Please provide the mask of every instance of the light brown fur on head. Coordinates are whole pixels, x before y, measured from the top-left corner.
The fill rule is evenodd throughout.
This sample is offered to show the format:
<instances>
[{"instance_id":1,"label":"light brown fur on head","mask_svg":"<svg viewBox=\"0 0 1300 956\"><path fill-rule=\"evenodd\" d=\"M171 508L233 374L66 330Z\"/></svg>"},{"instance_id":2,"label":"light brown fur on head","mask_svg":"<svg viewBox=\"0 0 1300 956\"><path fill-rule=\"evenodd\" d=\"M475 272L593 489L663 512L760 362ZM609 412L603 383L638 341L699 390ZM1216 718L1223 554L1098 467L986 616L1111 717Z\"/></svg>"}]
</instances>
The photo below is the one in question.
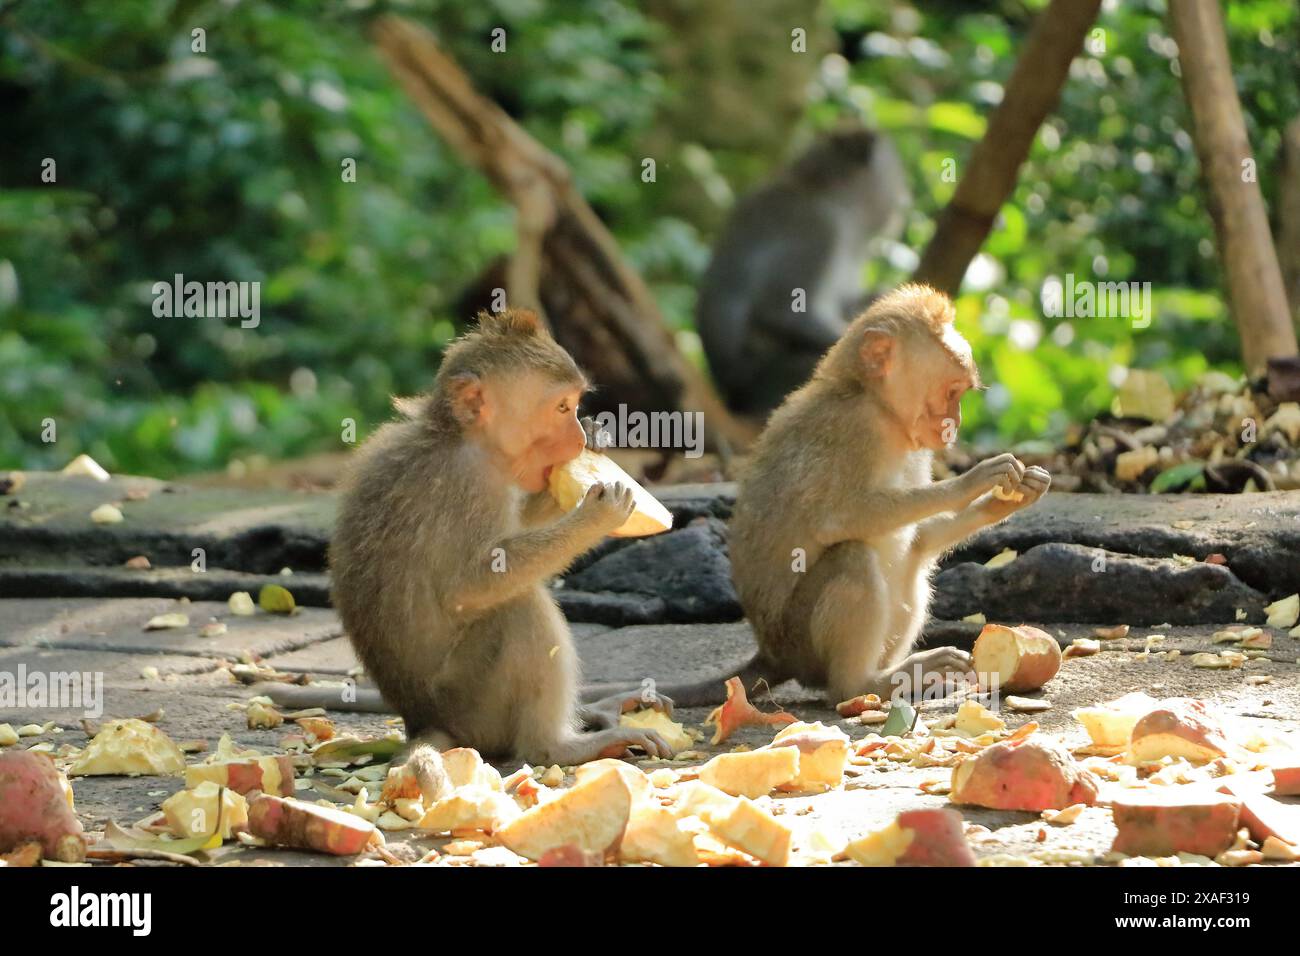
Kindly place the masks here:
<instances>
[{"instance_id":1,"label":"light brown fur on head","mask_svg":"<svg viewBox=\"0 0 1300 956\"><path fill-rule=\"evenodd\" d=\"M907 343L928 340L935 342L963 369L969 373L974 388L982 387L968 344L955 330L955 309L948 296L924 284L906 284L880 298L852 321L848 330L839 342L829 350L818 369L818 375L842 381L861 382L864 369L859 357L865 340L873 335L885 335Z\"/></svg>"},{"instance_id":2,"label":"light brown fur on head","mask_svg":"<svg viewBox=\"0 0 1300 956\"><path fill-rule=\"evenodd\" d=\"M495 376L527 369L557 383L572 383L581 390L587 387L587 379L568 353L560 347L543 327L535 312L525 309L507 309L499 313L479 312L476 328L459 337L446 348L432 388L428 392L413 398L395 398L393 404L398 413L410 418L426 418L436 426L462 428L471 421L463 402L467 388Z\"/></svg>"}]
</instances>

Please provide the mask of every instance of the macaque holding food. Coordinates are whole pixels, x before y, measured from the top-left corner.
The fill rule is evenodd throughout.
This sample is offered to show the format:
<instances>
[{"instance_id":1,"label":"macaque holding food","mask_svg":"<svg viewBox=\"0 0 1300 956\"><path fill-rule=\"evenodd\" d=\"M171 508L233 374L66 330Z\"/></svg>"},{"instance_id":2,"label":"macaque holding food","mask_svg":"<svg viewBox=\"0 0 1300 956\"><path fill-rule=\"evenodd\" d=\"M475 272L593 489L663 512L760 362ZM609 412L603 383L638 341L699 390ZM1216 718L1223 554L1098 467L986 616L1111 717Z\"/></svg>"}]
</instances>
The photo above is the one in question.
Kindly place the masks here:
<instances>
[{"instance_id":1,"label":"macaque holding food","mask_svg":"<svg viewBox=\"0 0 1300 956\"><path fill-rule=\"evenodd\" d=\"M912 652L928 613L932 574L939 557L975 532L1035 503L1047 491L1051 477L1040 467L1026 467L1010 453L987 459L960 476L932 481L932 454L956 438L962 395L980 384L969 345L955 328L951 300L927 286L907 285L876 301L826 353L811 379L775 412L757 444L740 488L730 530L729 552L740 599L760 649L739 674L747 687L761 677L773 686L793 677L806 687L827 688L836 702L871 692L887 699L903 682L915 690L951 674L971 671L971 655L950 646ZM724 691L720 679L665 690L679 707L721 702Z\"/></svg>"},{"instance_id":2,"label":"macaque holding food","mask_svg":"<svg viewBox=\"0 0 1300 956\"><path fill-rule=\"evenodd\" d=\"M619 726L618 717L630 695L616 695L584 708L577 706L578 663L567 624L546 587L547 581L628 520L635 507L632 486L595 480L572 510L563 512L546 489L552 472L582 453L591 436L575 414L587 382L569 355L547 334L531 311L511 310L480 315L478 328L448 347L432 389L424 396L395 403L404 419L384 426L359 450L330 547L332 597L355 649L379 692L345 705L323 688L278 687L268 692L282 704L361 710L395 709L403 718L409 742L435 747L469 746L484 754L568 766L638 748L653 756L671 756L672 748L654 731ZM636 704L647 703L638 687Z\"/></svg>"}]
</instances>

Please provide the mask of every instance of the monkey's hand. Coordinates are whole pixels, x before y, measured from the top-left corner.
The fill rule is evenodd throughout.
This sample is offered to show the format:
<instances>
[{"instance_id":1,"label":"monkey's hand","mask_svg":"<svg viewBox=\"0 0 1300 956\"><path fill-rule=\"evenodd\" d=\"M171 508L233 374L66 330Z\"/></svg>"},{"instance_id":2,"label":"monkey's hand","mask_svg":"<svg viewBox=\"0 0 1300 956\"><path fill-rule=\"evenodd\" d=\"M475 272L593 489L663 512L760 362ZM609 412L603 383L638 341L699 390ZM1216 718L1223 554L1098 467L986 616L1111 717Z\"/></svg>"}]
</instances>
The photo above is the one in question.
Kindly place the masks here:
<instances>
[{"instance_id":1,"label":"monkey's hand","mask_svg":"<svg viewBox=\"0 0 1300 956\"><path fill-rule=\"evenodd\" d=\"M605 533L615 530L625 523L634 510L634 498L632 490L621 482L597 482L591 486L575 511L571 513L575 520L598 528Z\"/></svg>"},{"instance_id":2,"label":"monkey's hand","mask_svg":"<svg viewBox=\"0 0 1300 956\"><path fill-rule=\"evenodd\" d=\"M602 429L593 417L588 416L579 420L586 438L586 448L602 453L613 445L613 439L609 432Z\"/></svg>"},{"instance_id":3,"label":"monkey's hand","mask_svg":"<svg viewBox=\"0 0 1300 956\"><path fill-rule=\"evenodd\" d=\"M1021 509L1028 507L1038 501L1049 489L1051 480L1050 475L1046 470L1038 466L1025 467L1020 482L1006 490L1013 492L1012 497L1005 499L995 495L989 495L982 504L983 508L993 520L1000 520Z\"/></svg>"},{"instance_id":4,"label":"monkey's hand","mask_svg":"<svg viewBox=\"0 0 1300 956\"><path fill-rule=\"evenodd\" d=\"M911 654L895 667L889 677L890 686L886 693L900 692L906 697L920 699L927 689L933 687L936 681L942 682L943 686L953 689L962 682L974 683L973 660L969 653L954 647L940 646Z\"/></svg>"},{"instance_id":5,"label":"monkey's hand","mask_svg":"<svg viewBox=\"0 0 1300 956\"><path fill-rule=\"evenodd\" d=\"M630 748L640 748L649 758L670 758L675 751L656 731L627 727L615 727L594 732L575 735L549 749L545 754L545 762L563 765L574 765L604 758L619 758L625 756Z\"/></svg>"},{"instance_id":6,"label":"monkey's hand","mask_svg":"<svg viewBox=\"0 0 1300 956\"><path fill-rule=\"evenodd\" d=\"M983 494L991 492L998 486L1006 490L1017 490L1025 470L1024 466L1013 454L1005 453L980 462L964 474L958 479L967 495L968 504Z\"/></svg>"},{"instance_id":7,"label":"monkey's hand","mask_svg":"<svg viewBox=\"0 0 1300 956\"><path fill-rule=\"evenodd\" d=\"M671 716L673 709L673 702L670 698L656 693L648 688L639 688L635 690L615 694L578 707L578 715L586 727L594 729L610 728L619 726L619 719L622 714L641 708L660 710Z\"/></svg>"}]
</instances>

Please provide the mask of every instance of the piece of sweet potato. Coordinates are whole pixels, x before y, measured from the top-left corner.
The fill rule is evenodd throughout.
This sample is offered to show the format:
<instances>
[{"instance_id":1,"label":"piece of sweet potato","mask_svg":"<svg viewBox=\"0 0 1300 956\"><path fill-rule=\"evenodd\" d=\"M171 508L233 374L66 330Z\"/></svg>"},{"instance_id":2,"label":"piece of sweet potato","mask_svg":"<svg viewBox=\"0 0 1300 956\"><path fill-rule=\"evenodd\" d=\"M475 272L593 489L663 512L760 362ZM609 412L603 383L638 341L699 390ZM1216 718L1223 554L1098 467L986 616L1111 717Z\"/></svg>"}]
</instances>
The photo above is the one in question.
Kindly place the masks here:
<instances>
[{"instance_id":1,"label":"piece of sweet potato","mask_svg":"<svg viewBox=\"0 0 1300 956\"><path fill-rule=\"evenodd\" d=\"M529 809L495 832L500 842L516 853L533 860L539 860L547 851L572 844L582 851L603 854L618 844L627 825L631 810L632 797L621 775L613 769L608 769L579 783L550 800Z\"/></svg>"},{"instance_id":2,"label":"piece of sweet potato","mask_svg":"<svg viewBox=\"0 0 1300 956\"><path fill-rule=\"evenodd\" d=\"M487 832L494 832L519 815L519 808L513 799L504 793L477 784L462 787L432 805L418 821L420 828L442 833L449 833L461 830L481 830Z\"/></svg>"},{"instance_id":3,"label":"piece of sweet potato","mask_svg":"<svg viewBox=\"0 0 1300 956\"><path fill-rule=\"evenodd\" d=\"M578 506L592 484L599 482L620 482L633 493L634 510L624 524L609 534L615 537L632 537L654 535L672 529L673 515L656 499L624 471L611 457L587 448L571 461L552 470L549 480L551 494L563 509L569 512Z\"/></svg>"},{"instance_id":4,"label":"piece of sweet potato","mask_svg":"<svg viewBox=\"0 0 1300 956\"><path fill-rule=\"evenodd\" d=\"M767 811L743 797L739 797L725 810L711 808L704 811L702 817L715 835L728 844L771 866L784 866L788 863L792 844L792 831Z\"/></svg>"},{"instance_id":5,"label":"piece of sweet potato","mask_svg":"<svg viewBox=\"0 0 1300 956\"><path fill-rule=\"evenodd\" d=\"M1274 766L1272 770L1274 793L1278 795L1300 795L1300 761L1289 763L1283 766Z\"/></svg>"},{"instance_id":6,"label":"piece of sweet potato","mask_svg":"<svg viewBox=\"0 0 1300 956\"><path fill-rule=\"evenodd\" d=\"M337 808L308 803L294 798L262 794L250 800L248 808L248 828L256 836L276 844L336 855L350 855L362 852L373 841L382 843L382 836L373 824Z\"/></svg>"},{"instance_id":7,"label":"piece of sweet potato","mask_svg":"<svg viewBox=\"0 0 1300 956\"><path fill-rule=\"evenodd\" d=\"M779 786L794 780L800 773L800 752L798 747L792 746L716 755L700 768L699 780L733 796L757 797L766 795Z\"/></svg>"},{"instance_id":8,"label":"piece of sweet potato","mask_svg":"<svg viewBox=\"0 0 1300 956\"><path fill-rule=\"evenodd\" d=\"M1097 786L1094 778L1077 764L1063 745L1046 737L1031 735L994 744L956 766L953 772L950 798L954 803L976 805L994 809L1035 811L1065 808L1077 803L1092 805L1096 802Z\"/></svg>"},{"instance_id":9,"label":"piece of sweet potato","mask_svg":"<svg viewBox=\"0 0 1300 956\"><path fill-rule=\"evenodd\" d=\"M6 852L28 842L39 842L45 858L62 862L80 862L85 859L86 845L82 827L69 805L58 771L51 759L44 754L30 751L0 752L0 852Z\"/></svg>"},{"instance_id":10,"label":"piece of sweet potato","mask_svg":"<svg viewBox=\"0 0 1300 956\"><path fill-rule=\"evenodd\" d=\"M765 713L758 710L748 701L745 689L739 677L735 676L726 680L727 701L710 713L703 723L716 726L716 731L710 743L716 745L728 739L733 732L743 726L767 724L781 726L796 722L796 717L784 711Z\"/></svg>"},{"instance_id":11,"label":"piece of sweet potato","mask_svg":"<svg viewBox=\"0 0 1300 956\"><path fill-rule=\"evenodd\" d=\"M794 778L778 784L778 788L787 791L823 791L841 786L849 752L849 737L837 727L826 727L819 722L811 723L799 722L786 727L777 733L768 749L795 747L800 753L797 773Z\"/></svg>"},{"instance_id":12,"label":"piece of sweet potato","mask_svg":"<svg viewBox=\"0 0 1300 956\"><path fill-rule=\"evenodd\" d=\"M677 815L667 808L647 803L633 808L619 850L619 860L626 862L645 862L674 867L692 867L700 862L692 834L681 827Z\"/></svg>"},{"instance_id":13,"label":"piece of sweet potato","mask_svg":"<svg viewBox=\"0 0 1300 956\"><path fill-rule=\"evenodd\" d=\"M1023 692L1039 689L1056 675L1062 663L1062 652L1056 639L1043 630L1028 625L1012 626L989 623L983 627L973 647L973 665L981 689L1009 692Z\"/></svg>"},{"instance_id":14,"label":"piece of sweet potato","mask_svg":"<svg viewBox=\"0 0 1300 956\"><path fill-rule=\"evenodd\" d=\"M1163 701L1139 719L1132 728L1128 748L1129 758L1132 763L1155 762L1167 757L1183 758L1195 763L1205 763L1226 755L1231 749L1220 722L1207 711L1202 701L1185 698L1175 698Z\"/></svg>"},{"instance_id":15,"label":"piece of sweet potato","mask_svg":"<svg viewBox=\"0 0 1300 956\"><path fill-rule=\"evenodd\" d=\"M1194 787L1152 787L1144 790L1116 797L1112 803L1112 813L1117 832L1111 851L1133 856L1168 856L1184 852L1213 858L1235 844L1242 802L1235 798Z\"/></svg>"},{"instance_id":16,"label":"piece of sweet potato","mask_svg":"<svg viewBox=\"0 0 1300 956\"><path fill-rule=\"evenodd\" d=\"M1123 749L1129 742L1133 728L1141 718L1159 705L1158 700L1142 692L1134 692L1097 706L1077 709L1071 713L1084 727L1095 746L1111 749Z\"/></svg>"},{"instance_id":17,"label":"piece of sweet potato","mask_svg":"<svg viewBox=\"0 0 1300 956\"><path fill-rule=\"evenodd\" d=\"M836 709L840 716L847 718L857 716L869 711L880 711L883 707L883 703L877 694L865 694L837 703Z\"/></svg>"},{"instance_id":18,"label":"piece of sweet potato","mask_svg":"<svg viewBox=\"0 0 1300 956\"><path fill-rule=\"evenodd\" d=\"M155 725L136 718L107 721L71 764L69 774L73 776L90 775L171 775L181 773L185 768L184 755L170 738Z\"/></svg>"},{"instance_id":19,"label":"piece of sweet potato","mask_svg":"<svg viewBox=\"0 0 1300 956\"><path fill-rule=\"evenodd\" d=\"M571 868L578 867L601 867L605 865L603 853L584 850L573 844L566 844L545 851L537 861L539 867Z\"/></svg>"},{"instance_id":20,"label":"piece of sweet potato","mask_svg":"<svg viewBox=\"0 0 1300 956\"><path fill-rule=\"evenodd\" d=\"M295 792L293 759L285 755L268 755L257 757L244 757L233 760L194 764L185 768L186 789L194 789L204 782L212 782L242 795L255 791L282 796L292 796Z\"/></svg>"},{"instance_id":21,"label":"piece of sweet potato","mask_svg":"<svg viewBox=\"0 0 1300 956\"><path fill-rule=\"evenodd\" d=\"M1219 792L1238 799L1241 803L1240 822L1249 829L1252 839L1261 844L1270 836L1300 848L1300 807L1283 803L1266 794L1259 791L1253 780L1236 781L1230 776L1220 780Z\"/></svg>"},{"instance_id":22,"label":"piece of sweet potato","mask_svg":"<svg viewBox=\"0 0 1300 956\"><path fill-rule=\"evenodd\" d=\"M976 866L976 859L965 836L961 814L947 807L904 811L890 825L849 844L844 853L854 861L867 866Z\"/></svg>"}]
</instances>

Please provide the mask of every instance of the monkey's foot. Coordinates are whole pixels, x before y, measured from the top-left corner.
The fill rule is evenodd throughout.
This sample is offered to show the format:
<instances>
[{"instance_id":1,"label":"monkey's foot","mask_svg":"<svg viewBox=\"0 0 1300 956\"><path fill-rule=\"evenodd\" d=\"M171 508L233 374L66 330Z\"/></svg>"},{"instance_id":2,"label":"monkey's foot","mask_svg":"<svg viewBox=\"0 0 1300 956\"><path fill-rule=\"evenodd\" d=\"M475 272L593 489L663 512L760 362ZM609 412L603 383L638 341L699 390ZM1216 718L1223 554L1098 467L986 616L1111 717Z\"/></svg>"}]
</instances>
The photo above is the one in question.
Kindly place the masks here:
<instances>
[{"instance_id":1,"label":"monkey's foot","mask_svg":"<svg viewBox=\"0 0 1300 956\"><path fill-rule=\"evenodd\" d=\"M593 729L613 728L619 726L619 719L622 714L641 708L660 710L671 716L673 709L673 700L646 688L639 688L633 691L615 694L578 707L578 716L584 726Z\"/></svg>"},{"instance_id":2,"label":"monkey's foot","mask_svg":"<svg viewBox=\"0 0 1300 956\"><path fill-rule=\"evenodd\" d=\"M888 675L888 687L885 692L891 696L897 694L912 699L919 699L941 691L943 697L964 683L974 683L973 660L969 653L954 647L944 646L917 652L909 656Z\"/></svg>"},{"instance_id":3,"label":"monkey's foot","mask_svg":"<svg viewBox=\"0 0 1300 956\"><path fill-rule=\"evenodd\" d=\"M617 727L592 733L582 734L552 748L546 755L545 762L566 765L575 765L603 758L617 758L626 756L630 748L639 748L648 756L654 758L670 758L674 753L673 748L655 731L632 728Z\"/></svg>"}]
</instances>

